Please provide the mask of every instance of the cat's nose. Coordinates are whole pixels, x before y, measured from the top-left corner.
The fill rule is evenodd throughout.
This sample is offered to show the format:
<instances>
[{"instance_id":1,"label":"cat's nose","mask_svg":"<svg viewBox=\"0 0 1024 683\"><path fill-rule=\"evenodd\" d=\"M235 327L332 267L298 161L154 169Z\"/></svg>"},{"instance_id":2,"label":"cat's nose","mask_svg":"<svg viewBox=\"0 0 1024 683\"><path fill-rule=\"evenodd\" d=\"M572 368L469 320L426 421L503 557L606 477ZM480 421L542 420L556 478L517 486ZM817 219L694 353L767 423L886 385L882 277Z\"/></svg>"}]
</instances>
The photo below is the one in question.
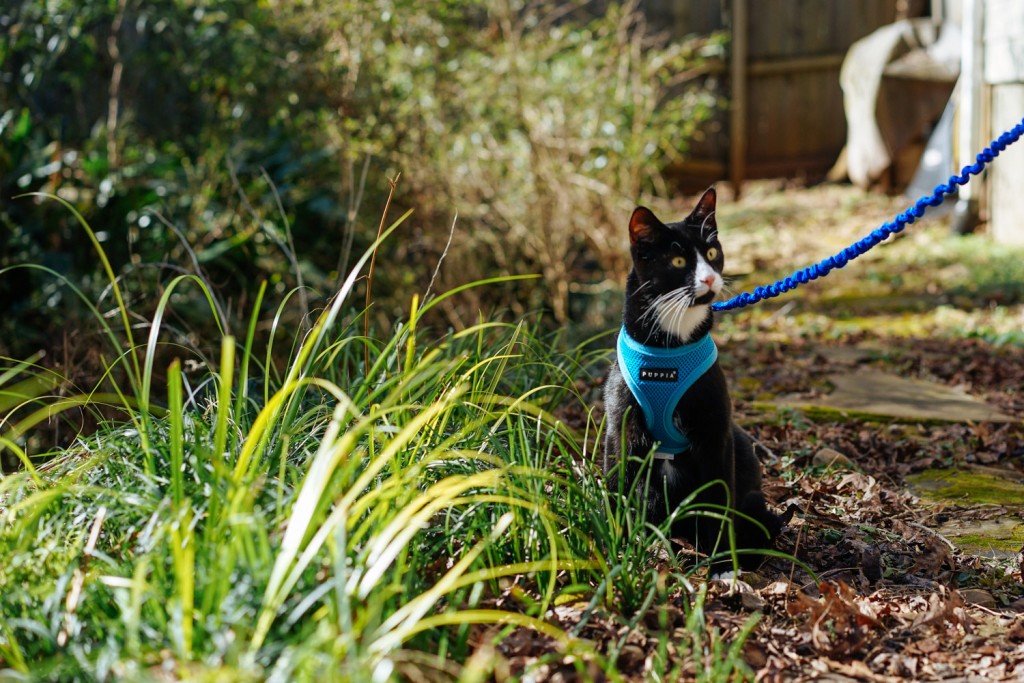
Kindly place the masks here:
<instances>
[{"instance_id":1,"label":"cat's nose","mask_svg":"<svg viewBox=\"0 0 1024 683\"><path fill-rule=\"evenodd\" d=\"M702 279L703 284L710 288L712 287L715 281L715 275L708 275Z\"/></svg>"}]
</instances>

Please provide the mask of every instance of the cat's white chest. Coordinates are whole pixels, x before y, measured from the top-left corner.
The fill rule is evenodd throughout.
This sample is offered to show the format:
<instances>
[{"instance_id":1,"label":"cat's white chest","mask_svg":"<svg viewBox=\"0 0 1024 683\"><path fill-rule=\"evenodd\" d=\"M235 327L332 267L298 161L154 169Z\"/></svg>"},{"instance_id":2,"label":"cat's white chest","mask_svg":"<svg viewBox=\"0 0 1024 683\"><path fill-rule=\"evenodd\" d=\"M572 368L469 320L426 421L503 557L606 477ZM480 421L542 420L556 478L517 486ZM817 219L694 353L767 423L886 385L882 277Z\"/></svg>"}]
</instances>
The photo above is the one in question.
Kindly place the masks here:
<instances>
[{"instance_id":1,"label":"cat's white chest","mask_svg":"<svg viewBox=\"0 0 1024 683\"><path fill-rule=\"evenodd\" d=\"M661 467L661 474L665 481L667 486L671 488L681 485L681 478L682 476L677 466L673 460L659 460Z\"/></svg>"},{"instance_id":2,"label":"cat's white chest","mask_svg":"<svg viewBox=\"0 0 1024 683\"><path fill-rule=\"evenodd\" d=\"M688 306L683 312L675 308L668 310L658 309L658 323L664 331L674 335L680 339L689 340L696 330L709 317L708 305Z\"/></svg>"}]
</instances>

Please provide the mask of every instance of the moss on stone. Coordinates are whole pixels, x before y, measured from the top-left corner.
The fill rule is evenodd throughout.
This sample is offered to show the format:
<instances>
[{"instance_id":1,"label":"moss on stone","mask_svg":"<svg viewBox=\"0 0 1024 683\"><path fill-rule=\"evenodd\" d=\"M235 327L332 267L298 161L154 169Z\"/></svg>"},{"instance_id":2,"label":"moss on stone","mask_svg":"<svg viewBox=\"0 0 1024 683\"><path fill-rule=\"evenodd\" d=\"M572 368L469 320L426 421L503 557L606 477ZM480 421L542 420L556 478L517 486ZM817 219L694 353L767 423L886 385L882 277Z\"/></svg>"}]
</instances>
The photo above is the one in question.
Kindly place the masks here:
<instances>
[{"instance_id":1,"label":"moss on stone","mask_svg":"<svg viewBox=\"0 0 1024 683\"><path fill-rule=\"evenodd\" d=\"M1011 479L984 473L965 470L930 469L906 478L908 482L922 498L937 502L953 502L961 504L983 504L1024 506L1024 485Z\"/></svg>"},{"instance_id":2,"label":"moss on stone","mask_svg":"<svg viewBox=\"0 0 1024 683\"><path fill-rule=\"evenodd\" d=\"M1018 524L1006 532L993 533L989 532L965 533L952 532L947 535L950 541L963 551L977 556L1000 557L1013 557L1024 545L1024 524Z\"/></svg>"}]
</instances>

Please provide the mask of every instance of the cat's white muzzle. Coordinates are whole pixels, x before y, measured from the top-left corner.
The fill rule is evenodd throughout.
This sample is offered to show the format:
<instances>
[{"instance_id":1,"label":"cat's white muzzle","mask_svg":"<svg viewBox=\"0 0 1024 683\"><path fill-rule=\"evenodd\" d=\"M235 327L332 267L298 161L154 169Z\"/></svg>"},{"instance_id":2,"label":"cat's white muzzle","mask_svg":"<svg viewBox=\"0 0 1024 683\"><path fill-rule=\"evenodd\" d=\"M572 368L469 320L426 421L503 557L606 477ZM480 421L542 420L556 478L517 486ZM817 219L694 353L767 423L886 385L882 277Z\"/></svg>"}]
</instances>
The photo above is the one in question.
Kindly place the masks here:
<instances>
[{"instance_id":1,"label":"cat's white muzzle","mask_svg":"<svg viewBox=\"0 0 1024 683\"><path fill-rule=\"evenodd\" d=\"M694 276L694 281L693 294L695 299L699 299L712 291L716 295L722 290L722 280L719 275L706 260L698 255L698 261Z\"/></svg>"}]
</instances>

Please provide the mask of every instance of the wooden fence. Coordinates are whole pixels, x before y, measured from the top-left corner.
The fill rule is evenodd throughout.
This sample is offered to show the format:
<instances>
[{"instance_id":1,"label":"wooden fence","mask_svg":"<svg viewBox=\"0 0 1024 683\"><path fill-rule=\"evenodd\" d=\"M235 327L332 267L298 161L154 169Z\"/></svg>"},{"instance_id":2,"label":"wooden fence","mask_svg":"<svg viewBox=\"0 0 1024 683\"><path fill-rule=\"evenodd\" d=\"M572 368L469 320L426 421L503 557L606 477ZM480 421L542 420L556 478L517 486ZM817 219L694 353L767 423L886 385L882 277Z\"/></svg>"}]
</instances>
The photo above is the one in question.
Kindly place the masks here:
<instances>
[{"instance_id":1,"label":"wooden fence","mask_svg":"<svg viewBox=\"0 0 1024 683\"><path fill-rule=\"evenodd\" d=\"M848 46L880 27L901 18L923 16L930 6L927 0L690 0L641 0L640 5L652 29L668 30L674 37L724 30L731 36L728 60L710 69L707 85L720 94L730 105L702 128L702 138L693 142L689 160L668 173L683 189L696 189L727 177L737 191L747 178L796 177L813 181L823 178L836 160L846 141L846 125L838 73Z\"/></svg>"}]
</instances>

